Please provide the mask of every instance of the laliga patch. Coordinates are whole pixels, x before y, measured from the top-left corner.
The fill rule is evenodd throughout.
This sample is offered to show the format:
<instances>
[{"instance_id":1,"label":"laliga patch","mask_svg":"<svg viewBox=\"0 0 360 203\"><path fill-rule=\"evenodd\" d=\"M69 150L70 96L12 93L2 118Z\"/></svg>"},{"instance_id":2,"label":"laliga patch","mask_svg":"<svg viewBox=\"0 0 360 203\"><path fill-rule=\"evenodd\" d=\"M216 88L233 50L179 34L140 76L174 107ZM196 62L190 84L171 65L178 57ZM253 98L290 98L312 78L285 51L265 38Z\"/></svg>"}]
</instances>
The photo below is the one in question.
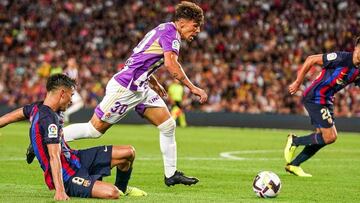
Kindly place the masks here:
<instances>
[{"instance_id":1,"label":"laliga patch","mask_svg":"<svg viewBox=\"0 0 360 203\"><path fill-rule=\"evenodd\" d=\"M337 58L337 54L335 53L329 53L331 54L327 54L327 56L326 56L328 61L331 61L336 59Z\"/></svg>"},{"instance_id":2,"label":"laliga patch","mask_svg":"<svg viewBox=\"0 0 360 203\"><path fill-rule=\"evenodd\" d=\"M57 138L58 136L58 129L57 125L53 124L50 124L48 127L48 137L51 138Z\"/></svg>"},{"instance_id":3,"label":"laliga patch","mask_svg":"<svg viewBox=\"0 0 360 203\"><path fill-rule=\"evenodd\" d=\"M179 51L180 47L180 42L177 40L173 40L172 44L172 48L178 51Z\"/></svg>"}]
</instances>

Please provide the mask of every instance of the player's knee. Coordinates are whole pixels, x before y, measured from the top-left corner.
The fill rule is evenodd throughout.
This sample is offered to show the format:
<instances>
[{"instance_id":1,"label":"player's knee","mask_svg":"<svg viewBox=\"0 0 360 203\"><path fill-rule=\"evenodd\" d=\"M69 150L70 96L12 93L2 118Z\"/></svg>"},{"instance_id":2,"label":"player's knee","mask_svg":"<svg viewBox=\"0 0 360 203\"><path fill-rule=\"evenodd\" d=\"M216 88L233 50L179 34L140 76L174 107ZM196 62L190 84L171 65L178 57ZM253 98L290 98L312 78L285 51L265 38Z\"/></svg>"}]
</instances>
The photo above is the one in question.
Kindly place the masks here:
<instances>
[{"instance_id":1,"label":"player's knee","mask_svg":"<svg viewBox=\"0 0 360 203\"><path fill-rule=\"evenodd\" d=\"M94 125L90 122L88 122L88 134L90 138L98 138L102 136L104 134L100 132L94 127Z\"/></svg>"},{"instance_id":2,"label":"player's knee","mask_svg":"<svg viewBox=\"0 0 360 203\"><path fill-rule=\"evenodd\" d=\"M323 134L324 142L327 144L331 144L335 142L337 138L337 133L333 131L334 132L328 132L330 133Z\"/></svg>"},{"instance_id":3,"label":"player's knee","mask_svg":"<svg viewBox=\"0 0 360 203\"><path fill-rule=\"evenodd\" d=\"M113 124L108 123L104 121L103 121L94 114L89 122L89 126L93 127L90 129L97 132L95 137L99 137L107 131L112 125ZM94 134L96 133L94 132L93 132Z\"/></svg>"},{"instance_id":4,"label":"player's knee","mask_svg":"<svg viewBox=\"0 0 360 203\"><path fill-rule=\"evenodd\" d=\"M159 130L165 134L166 135L173 135L176 127L176 122L171 116L170 118L158 126L157 126Z\"/></svg>"},{"instance_id":5,"label":"player's knee","mask_svg":"<svg viewBox=\"0 0 360 203\"><path fill-rule=\"evenodd\" d=\"M106 195L107 199L118 199L120 195L120 193L117 187L116 186L112 186L114 187L110 187L112 188L106 191Z\"/></svg>"},{"instance_id":6,"label":"player's knee","mask_svg":"<svg viewBox=\"0 0 360 203\"><path fill-rule=\"evenodd\" d=\"M128 159L132 161L135 159L136 152L134 147L130 145L128 147L129 157L128 155L129 158Z\"/></svg>"}]
</instances>

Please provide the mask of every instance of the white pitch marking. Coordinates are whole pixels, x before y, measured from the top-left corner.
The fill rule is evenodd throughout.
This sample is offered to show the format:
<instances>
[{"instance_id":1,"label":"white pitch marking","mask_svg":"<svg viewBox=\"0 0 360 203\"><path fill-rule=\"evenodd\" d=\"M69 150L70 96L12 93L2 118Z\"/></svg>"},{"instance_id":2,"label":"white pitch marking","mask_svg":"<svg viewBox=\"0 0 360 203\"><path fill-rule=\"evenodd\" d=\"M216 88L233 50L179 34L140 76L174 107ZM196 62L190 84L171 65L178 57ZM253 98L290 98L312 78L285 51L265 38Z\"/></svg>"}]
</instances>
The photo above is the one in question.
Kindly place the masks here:
<instances>
[{"instance_id":1,"label":"white pitch marking","mask_svg":"<svg viewBox=\"0 0 360 203\"><path fill-rule=\"evenodd\" d=\"M244 160L259 160L263 161L272 160L282 160L282 158L248 158L237 156L235 155L252 154L257 154L274 153L279 153L282 151L280 150L244 150L242 151L236 151L224 152L220 153L220 157L222 157L226 159L243 161Z\"/></svg>"},{"instance_id":2,"label":"white pitch marking","mask_svg":"<svg viewBox=\"0 0 360 203\"><path fill-rule=\"evenodd\" d=\"M204 161L208 160L211 161L224 160L223 158L219 158L203 157L179 157L176 159L181 160L206 160ZM141 157L136 159L140 160L149 161L158 160L162 160L162 158L161 157L157 157L153 156L155 157Z\"/></svg>"}]
</instances>

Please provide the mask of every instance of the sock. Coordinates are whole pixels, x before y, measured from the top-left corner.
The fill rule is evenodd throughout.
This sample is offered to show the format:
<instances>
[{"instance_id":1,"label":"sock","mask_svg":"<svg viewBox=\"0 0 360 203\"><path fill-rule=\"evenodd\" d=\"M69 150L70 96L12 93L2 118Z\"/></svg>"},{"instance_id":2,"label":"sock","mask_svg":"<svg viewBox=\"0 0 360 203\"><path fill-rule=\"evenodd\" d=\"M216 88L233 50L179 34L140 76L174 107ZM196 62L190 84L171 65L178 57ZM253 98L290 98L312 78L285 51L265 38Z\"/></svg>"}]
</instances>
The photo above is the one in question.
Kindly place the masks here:
<instances>
[{"instance_id":1,"label":"sock","mask_svg":"<svg viewBox=\"0 0 360 203\"><path fill-rule=\"evenodd\" d=\"M168 120L158 126L158 128L160 131L160 147L163 157L165 176L168 178L174 175L175 171L176 171L177 153L175 137L175 132L176 124L173 118L169 118Z\"/></svg>"},{"instance_id":2,"label":"sock","mask_svg":"<svg viewBox=\"0 0 360 203\"><path fill-rule=\"evenodd\" d=\"M186 127L187 125L186 120L185 113L182 112L179 117L179 123L181 127Z\"/></svg>"},{"instance_id":3,"label":"sock","mask_svg":"<svg viewBox=\"0 0 360 203\"><path fill-rule=\"evenodd\" d=\"M313 145L309 145L304 148L301 153L299 153L297 157L289 164L291 165L298 166L302 163L309 159L310 158L318 151L327 144L315 144Z\"/></svg>"},{"instance_id":4,"label":"sock","mask_svg":"<svg viewBox=\"0 0 360 203\"><path fill-rule=\"evenodd\" d=\"M318 144L322 145L325 144L324 140L321 133L314 133L309 135L300 137L295 137L293 140L294 145L298 146L301 145L307 145Z\"/></svg>"},{"instance_id":5,"label":"sock","mask_svg":"<svg viewBox=\"0 0 360 203\"><path fill-rule=\"evenodd\" d=\"M174 106L171 111L171 114L173 119L176 120L179 114L179 112L180 110L178 106Z\"/></svg>"},{"instance_id":6,"label":"sock","mask_svg":"<svg viewBox=\"0 0 360 203\"><path fill-rule=\"evenodd\" d=\"M127 186L132 172L132 168L131 168L127 171L121 171L121 170L117 168L116 178L115 182L115 186L124 193L126 192Z\"/></svg>"},{"instance_id":7,"label":"sock","mask_svg":"<svg viewBox=\"0 0 360 203\"><path fill-rule=\"evenodd\" d=\"M103 134L98 131L95 128L90 122L87 123L82 123L72 124L63 128L64 138L66 142L67 142L79 139L88 138L98 138Z\"/></svg>"}]
</instances>

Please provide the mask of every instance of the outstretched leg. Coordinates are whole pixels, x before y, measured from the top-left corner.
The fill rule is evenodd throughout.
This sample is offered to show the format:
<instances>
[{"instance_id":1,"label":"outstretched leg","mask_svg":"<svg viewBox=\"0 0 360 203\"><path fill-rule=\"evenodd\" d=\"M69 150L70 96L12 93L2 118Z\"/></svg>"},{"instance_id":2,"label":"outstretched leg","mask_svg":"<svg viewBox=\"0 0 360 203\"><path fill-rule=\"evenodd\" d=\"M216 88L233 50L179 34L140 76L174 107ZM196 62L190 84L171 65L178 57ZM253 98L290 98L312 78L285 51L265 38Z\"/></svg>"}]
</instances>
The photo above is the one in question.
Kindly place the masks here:
<instances>
[{"instance_id":1,"label":"outstretched leg","mask_svg":"<svg viewBox=\"0 0 360 203\"><path fill-rule=\"evenodd\" d=\"M90 121L86 123L78 123L67 126L63 129L64 133L64 138L66 142L67 142L79 139L90 138L98 138L102 136L102 135L113 125L104 121L103 121L94 113Z\"/></svg>"},{"instance_id":2,"label":"outstretched leg","mask_svg":"<svg viewBox=\"0 0 360 203\"><path fill-rule=\"evenodd\" d=\"M163 107L153 107L145 109L144 115L147 119L159 129L160 133L160 148L163 155L164 166L165 174L165 185L169 186L177 184L181 184L190 185L195 184L199 181L197 178L184 176L184 174L176 169L177 155L176 143L175 138L175 132L176 124L174 120L171 116L167 108Z\"/></svg>"}]
</instances>

